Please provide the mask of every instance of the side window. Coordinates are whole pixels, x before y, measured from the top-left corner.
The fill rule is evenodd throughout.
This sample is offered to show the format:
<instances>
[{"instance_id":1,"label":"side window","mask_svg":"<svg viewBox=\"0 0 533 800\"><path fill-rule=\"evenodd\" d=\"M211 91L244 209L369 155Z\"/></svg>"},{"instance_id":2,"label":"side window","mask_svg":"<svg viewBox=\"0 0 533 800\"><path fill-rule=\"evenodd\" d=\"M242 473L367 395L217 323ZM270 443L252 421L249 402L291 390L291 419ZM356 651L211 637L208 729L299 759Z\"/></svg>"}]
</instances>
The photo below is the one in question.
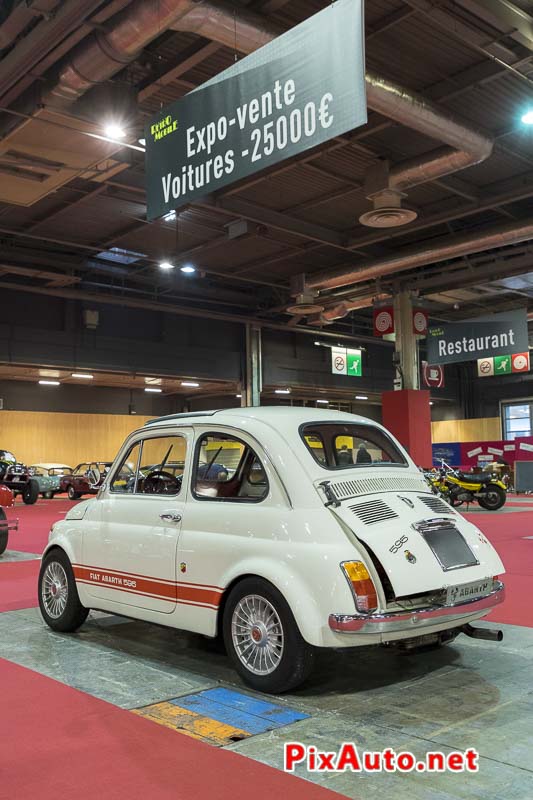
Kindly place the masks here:
<instances>
[{"instance_id":1,"label":"side window","mask_svg":"<svg viewBox=\"0 0 533 800\"><path fill-rule=\"evenodd\" d=\"M199 500L250 501L261 501L268 493L268 480L259 458L249 446L235 437L214 433L203 436L198 443L195 458L193 484L193 493Z\"/></svg>"},{"instance_id":2,"label":"side window","mask_svg":"<svg viewBox=\"0 0 533 800\"><path fill-rule=\"evenodd\" d=\"M85 463L78 465L78 467L74 470L73 475L77 476L81 476L85 475L89 465Z\"/></svg>"},{"instance_id":3,"label":"side window","mask_svg":"<svg viewBox=\"0 0 533 800\"><path fill-rule=\"evenodd\" d=\"M115 493L130 494L134 493L140 453L140 443L136 443L128 452L116 472L110 485L110 490Z\"/></svg>"},{"instance_id":4,"label":"side window","mask_svg":"<svg viewBox=\"0 0 533 800\"><path fill-rule=\"evenodd\" d=\"M318 462L323 465L327 464L325 452L324 443L320 435L311 433L306 433L304 436L306 443L312 450L313 454Z\"/></svg>"},{"instance_id":5,"label":"side window","mask_svg":"<svg viewBox=\"0 0 533 800\"><path fill-rule=\"evenodd\" d=\"M136 488L136 493L155 495L177 495L181 491L182 481L186 457L186 440L183 435L168 436L143 439L140 463Z\"/></svg>"}]
</instances>

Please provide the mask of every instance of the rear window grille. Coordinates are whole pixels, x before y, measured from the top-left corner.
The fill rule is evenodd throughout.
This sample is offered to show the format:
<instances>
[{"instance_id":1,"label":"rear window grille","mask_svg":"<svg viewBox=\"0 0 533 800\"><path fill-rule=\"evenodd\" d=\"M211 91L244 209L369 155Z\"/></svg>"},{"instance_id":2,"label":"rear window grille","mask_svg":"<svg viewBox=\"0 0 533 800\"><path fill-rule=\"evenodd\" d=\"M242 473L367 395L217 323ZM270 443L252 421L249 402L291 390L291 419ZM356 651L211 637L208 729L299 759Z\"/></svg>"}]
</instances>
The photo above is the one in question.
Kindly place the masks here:
<instances>
[{"instance_id":1,"label":"rear window grille","mask_svg":"<svg viewBox=\"0 0 533 800\"><path fill-rule=\"evenodd\" d=\"M329 483L339 501L357 496L390 491L398 492L413 491L417 492L422 491L428 486L425 481L415 477L401 476L396 477L390 476L385 476L355 480L334 480Z\"/></svg>"},{"instance_id":2,"label":"rear window grille","mask_svg":"<svg viewBox=\"0 0 533 800\"><path fill-rule=\"evenodd\" d=\"M350 511L356 515L361 521L368 525L373 524L387 520L397 518L398 514L385 503L381 500L377 499L349 506Z\"/></svg>"},{"instance_id":3,"label":"rear window grille","mask_svg":"<svg viewBox=\"0 0 533 800\"><path fill-rule=\"evenodd\" d=\"M436 513L453 514L452 508L448 504L438 497L434 495L428 495L424 496L419 496L418 499L434 512Z\"/></svg>"}]
</instances>

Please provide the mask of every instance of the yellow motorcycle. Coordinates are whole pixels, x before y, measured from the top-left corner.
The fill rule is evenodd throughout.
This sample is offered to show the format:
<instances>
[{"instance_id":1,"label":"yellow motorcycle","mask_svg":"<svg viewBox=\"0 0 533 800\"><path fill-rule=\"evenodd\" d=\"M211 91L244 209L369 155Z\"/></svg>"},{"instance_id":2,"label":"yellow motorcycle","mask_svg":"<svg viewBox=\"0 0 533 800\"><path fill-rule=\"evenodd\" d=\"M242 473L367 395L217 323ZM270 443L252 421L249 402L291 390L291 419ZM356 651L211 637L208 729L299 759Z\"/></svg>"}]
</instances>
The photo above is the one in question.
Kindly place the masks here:
<instances>
[{"instance_id":1,"label":"yellow motorcycle","mask_svg":"<svg viewBox=\"0 0 533 800\"><path fill-rule=\"evenodd\" d=\"M436 471L426 473L426 477L433 491L438 494L452 506L457 507L465 503L469 504L477 501L482 508L489 511L494 511L499 509L505 504L507 488L506 484L495 475L490 473L472 474L466 474L449 466L446 462L441 461L441 467Z\"/></svg>"}]
</instances>

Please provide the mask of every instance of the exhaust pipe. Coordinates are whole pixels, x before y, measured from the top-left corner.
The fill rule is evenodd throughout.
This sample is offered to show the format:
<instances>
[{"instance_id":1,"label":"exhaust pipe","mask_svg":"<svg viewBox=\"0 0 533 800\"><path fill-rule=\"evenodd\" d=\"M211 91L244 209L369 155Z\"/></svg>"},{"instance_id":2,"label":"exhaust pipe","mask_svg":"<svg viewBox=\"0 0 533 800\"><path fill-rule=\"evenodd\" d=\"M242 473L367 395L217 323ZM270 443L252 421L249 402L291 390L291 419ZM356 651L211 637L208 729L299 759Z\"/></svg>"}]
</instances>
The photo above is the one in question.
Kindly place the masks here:
<instances>
[{"instance_id":1,"label":"exhaust pipe","mask_svg":"<svg viewBox=\"0 0 533 800\"><path fill-rule=\"evenodd\" d=\"M503 631L498 629L490 628L476 628L469 624L465 624L461 629L462 632L468 636L475 639L482 639L499 642L503 640Z\"/></svg>"}]
</instances>

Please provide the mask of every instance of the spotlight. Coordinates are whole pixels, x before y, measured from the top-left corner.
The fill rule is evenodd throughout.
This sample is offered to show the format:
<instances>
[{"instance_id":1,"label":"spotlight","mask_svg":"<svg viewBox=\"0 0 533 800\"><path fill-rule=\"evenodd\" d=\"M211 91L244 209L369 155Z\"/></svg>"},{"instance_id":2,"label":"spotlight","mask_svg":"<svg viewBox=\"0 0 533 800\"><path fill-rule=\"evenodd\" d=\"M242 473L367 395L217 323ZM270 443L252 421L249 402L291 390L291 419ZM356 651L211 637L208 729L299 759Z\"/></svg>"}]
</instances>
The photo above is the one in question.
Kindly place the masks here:
<instances>
[{"instance_id":1,"label":"spotlight","mask_svg":"<svg viewBox=\"0 0 533 800\"><path fill-rule=\"evenodd\" d=\"M190 264L184 264L180 269L181 272L187 274L192 274L196 272L196 268Z\"/></svg>"},{"instance_id":2,"label":"spotlight","mask_svg":"<svg viewBox=\"0 0 533 800\"><path fill-rule=\"evenodd\" d=\"M530 109L522 115L521 120L522 123L528 125L533 125L533 109Z\"/></svg>"},{"instance_id":3,"label":"spotlight","mask_svg":"<svg viewBox=\"0 0 533 800\"><path fill-rule=\"evenodd\" d=\"M146 146L146 139L144 138L139 138L138 141L139 144L144 147Z\"/></svg>"},{"instance_id":4,"label":"spotlight","mask_svg":"<svg viewBox=\"0 0 533 800\"><path fill-rule=\"evenodd\" d=\"M163 261L159 263L159 268L163 270L173 270L175 267L175 265L168 261Z\"/></svg>"},{"instance_id":5,"label":"spotlight","mask_svg":"<svg viewBox=\"0 0 533 800\"><path fill-rule=\"evenodd\" d=\"M242 398L242 394L236 394L235 397L239 399Z\"/></svg>"},{"instance_id":6,"label":"spotlight","mask_svg":"<svg viewBox=\"0 0 533 800\"><path fill-rule=\"evenodd\" d=\"M108 138L116 140L123 139L126 135L125 131L119 124L115 123L109 123L105 128L105 134Z\"/></svg>"}]
</instances>

